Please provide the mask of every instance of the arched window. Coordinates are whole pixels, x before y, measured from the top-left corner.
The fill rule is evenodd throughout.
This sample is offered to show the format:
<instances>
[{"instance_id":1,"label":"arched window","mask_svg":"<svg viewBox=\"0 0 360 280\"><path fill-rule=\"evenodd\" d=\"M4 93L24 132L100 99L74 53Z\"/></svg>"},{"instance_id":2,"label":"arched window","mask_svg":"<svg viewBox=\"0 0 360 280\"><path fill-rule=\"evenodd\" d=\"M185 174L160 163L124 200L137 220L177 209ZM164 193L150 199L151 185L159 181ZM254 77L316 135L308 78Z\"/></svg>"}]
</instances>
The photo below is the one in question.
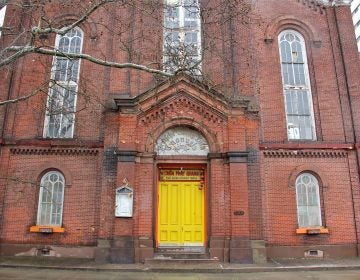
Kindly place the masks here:
<instances>
[{"instance_id":1,"label":"arched window","mask_svg":"<svg viewBox=\"0 0 360 280\"><path fill-rule=\"evenodd\" d=\"M170 128L160 135L156 142L155 151L158 155L165 156L174 155L180 155L207 156L209 152L209 146L207 141L204 136L194 129L187 127L180 126L178 127Z\"/></svg>"},{"instance_id":2,"label":"arched window","mask_svg":"<svg viewBox=\"0 0 360 280\"><path fill-rule=\"evenodd\" d=\"M70 59L63 57L54 56L51 75L51 80L45 120L44 133L44 137L55 138L69 138L73 137L76 104L80 66L80 59ZM57 34L55 45L56 50L61 53L81 53L82 49L83 33L81 29L76 27L65 34L61 36Z\"/></svg>"},{"instance_id":3,"label":"arched window","mask_svg":"<svg viewBox=\"0 0 360 280\"><path fill-rule=\"evenodd\" d=\"M37 226L61 226L62 222L63 205L65 180L62 174L56 171L50 171L43 176L41 180L40 186L39 199L37 221Z\"/></svg>"},{"instance_id":4,"label":"arched window","mask_svg":"<svg viewBox=\"0 0 360 280\"><path fill-rule=\"evenodd\" d=\"M292 30L285 30L279 34L279 45L281 65L282 74L283 88L285 103L288 139L292 140L296 139L303 140L316 140L312 98L308 69L306 49L304 40L301 34Z\"/></svg>"},{"instance_id":5,"label":"arched window","mask_svg":"<svg viewBox=\"0 0 360 280\"><path fill-rule=\"evenodd\" d=\"M173 72L180 69L184 69L192 73L199 74L201 67L200 63L201 59L201 29L200 10L198 0L165 0L164 20L163 59L164 71Z\"/></svg>"},{"instance_id":6,"label":"arched window","mask_svg":"<svg viewBox=\"0 0 360 280\"><path fill-rule=\"evenodd\" d=\"M322 226L321 211L319 189L319 184L317 178L313 175L309 173L302 173L297 177L296 182L296 193L297 205L298 221L299 227L310 227L314 226L318 227Z\"/></svg>"}]
</instances>

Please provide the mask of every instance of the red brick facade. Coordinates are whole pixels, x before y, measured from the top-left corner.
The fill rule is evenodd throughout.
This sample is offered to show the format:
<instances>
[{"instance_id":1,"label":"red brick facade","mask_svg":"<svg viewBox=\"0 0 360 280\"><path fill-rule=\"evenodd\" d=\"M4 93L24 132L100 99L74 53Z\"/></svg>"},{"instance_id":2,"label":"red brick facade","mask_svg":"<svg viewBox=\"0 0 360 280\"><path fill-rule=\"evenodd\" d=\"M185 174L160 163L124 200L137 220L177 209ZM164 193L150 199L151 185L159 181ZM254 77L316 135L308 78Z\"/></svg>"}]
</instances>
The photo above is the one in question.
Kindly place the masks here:
<instances>
[{"instance_id":1,"label":"red brick facade","mask_svg":"<svg viewBox=\"0 0 360 280\"><path fill-rule=\"evenodd\" d=\"M133 70L104 67L82 60L74 137L70 139L42 138L47 94L39 94L27 100L0 107L0 255L38 255L49 249L52 255L94 258L100 261L123 262L141 262L157 253L158 179L159 167L200 167L205 169L205 249L211 257L230 262L263 262L266 258L301 257L309 250L321 250L325 257L358 256L360 225L359 139L360 135L360 70L349 5L326 7L308 1L283 0L264 0L252 5L250 15L203 26L205 46L202 78L196 78L184 73L168 79ZM161 62L162 12L157 10L151 16L134 8L113 4L92 14L92 22L79 25L84 32L83 53L113 61L129 61L146 65L154 61ZM288 29L298 31L305 39L313 105L316 141L288 140L278 40L279 33ZM51 57L31 54L17 60L11 69L0 69L0 100L16 98L41 85L47 90ZM30 228L36 225L40 182L43 175L52 170L60 172L65 178L64 204L62 218L63 233L30 232ZM302 172L312 173L319 181L322 228L299 231L295 181ZM156 141L165 131L179 127L190 127L206 139L209 149L207 156L186 155L168 156L156 154ZM116 188L127 182L134 190L133 218L114 217ZM63 7L47 3L46 14L60 27L70 23L75 17L73 6ZM8 11L18 17L6 17L5 24L18 29L36 19L38 11L26 13L9 4ZM130 58L113 33L120 34L134 51L135 56ZM6 33L0 40L2 48L14 38ZM205 11L214 5L218 1L200 1ZM42 38L41 44L54 45L54 37Z\"/></svg>"}]
</instances>

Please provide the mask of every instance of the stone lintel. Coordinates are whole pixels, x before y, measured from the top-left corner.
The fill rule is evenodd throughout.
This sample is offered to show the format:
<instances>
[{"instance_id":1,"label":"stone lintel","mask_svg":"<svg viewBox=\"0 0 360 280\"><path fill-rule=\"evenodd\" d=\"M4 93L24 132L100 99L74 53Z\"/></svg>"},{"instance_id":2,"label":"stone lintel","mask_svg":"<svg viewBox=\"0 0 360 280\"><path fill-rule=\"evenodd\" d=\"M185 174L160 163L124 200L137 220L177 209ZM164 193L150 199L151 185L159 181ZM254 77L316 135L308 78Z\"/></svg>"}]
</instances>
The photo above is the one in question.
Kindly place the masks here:
<instances>
[{"instance_id":1,"label":"stone lintel","mask_svg":"<svg viewBox=\"0 0 360 280\"><path fill-rule=\"evenodd\" d=\"M118 162L134 162L136 161L136 157L138 153L137 151L118 151L120 150L116 151L117 157L118 158Z\"/></svg>"},{"instance_id":2,"label":"stone lintel","mask_svg":"<svg viewBox=\"0 0 360 280\"><path fill-rule=\"evenodd\" d=\"M246 151L241 151L237 152L228 152L227 155L229 159L229 163L247 163L248 161L248 154L250 154Z\"/></svg>"}]
</instances>

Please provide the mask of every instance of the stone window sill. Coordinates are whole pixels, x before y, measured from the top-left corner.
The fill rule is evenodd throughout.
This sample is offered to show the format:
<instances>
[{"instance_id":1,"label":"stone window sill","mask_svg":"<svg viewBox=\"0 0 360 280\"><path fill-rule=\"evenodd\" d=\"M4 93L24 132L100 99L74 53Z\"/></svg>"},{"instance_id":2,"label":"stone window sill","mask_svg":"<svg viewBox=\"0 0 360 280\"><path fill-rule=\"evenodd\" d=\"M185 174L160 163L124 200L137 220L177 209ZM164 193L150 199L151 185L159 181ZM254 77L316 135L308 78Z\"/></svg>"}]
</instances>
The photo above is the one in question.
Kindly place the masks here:
<instances>
[{"instance_id":1,"label":"stone window sill","mask_svg":"<svg viewBox=\"0 0 360 280\"><path fill-rule=\"evenodd\" d=\"M30 232L35 233L63 233L65 232L65 228L57 226L31 226L30 228Z\"/></svg>"},{"instance_id":2,"label":"stone window sill","mask_svg":"<svg viewBox=\"0 0 360 280\"><path fill-rule=\"evenodd\" d=\"M319 234L327 234L329 233L329 229L324 227L306 227L304 228L300 228L296 229L296 234L316 235Z\"/></svg>"}]
</instances>

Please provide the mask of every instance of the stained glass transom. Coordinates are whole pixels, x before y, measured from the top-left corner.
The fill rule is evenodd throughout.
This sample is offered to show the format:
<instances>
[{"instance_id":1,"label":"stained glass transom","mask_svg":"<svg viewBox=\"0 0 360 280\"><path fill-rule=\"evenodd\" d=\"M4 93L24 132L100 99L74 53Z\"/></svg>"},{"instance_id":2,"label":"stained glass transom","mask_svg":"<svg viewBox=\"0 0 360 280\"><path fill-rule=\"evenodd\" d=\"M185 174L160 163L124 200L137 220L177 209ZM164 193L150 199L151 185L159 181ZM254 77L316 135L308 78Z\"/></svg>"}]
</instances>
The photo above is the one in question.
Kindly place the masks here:
<instances>
[{"instance_id":1,"label":"stained glass transom","mask_svg":"<svg viewBox=\"0 0 360 280\"><path fill-rule=\"evenodd\" d=\"M178 127L167 130L157 139L155 150L158 155L189 155L206 156L209 152L209 146L204 136L197 131L193 129L186 127Z\"/></svg>"}]
</instances>

